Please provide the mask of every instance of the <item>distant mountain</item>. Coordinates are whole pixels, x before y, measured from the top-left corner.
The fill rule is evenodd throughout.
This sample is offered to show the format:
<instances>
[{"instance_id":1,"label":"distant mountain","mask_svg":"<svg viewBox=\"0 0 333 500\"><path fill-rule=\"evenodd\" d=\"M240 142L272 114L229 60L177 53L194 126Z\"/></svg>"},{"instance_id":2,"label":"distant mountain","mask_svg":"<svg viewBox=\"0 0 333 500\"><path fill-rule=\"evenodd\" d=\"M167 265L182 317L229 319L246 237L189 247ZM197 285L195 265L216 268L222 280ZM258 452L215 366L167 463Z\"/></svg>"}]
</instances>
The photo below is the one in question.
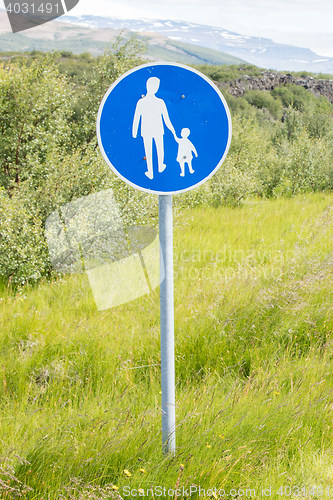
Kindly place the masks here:
<instances>
[{"instance_id":1,"label":"distant mountain","mask_svg":"<svg viewBox=\"0 0 333 500\"><path fill-rule=\"evenodd\" d=\"M23 33L12 34L5 10L0 11L0 51L15 50L19 51L26 50L68 50L75 53L90 52L95 55L102 53L106 46L120 33L127 39L134 31L148 40L148 51L146 55L148 60L163 60L188 64L241 64L245 62L251 63L263 68L274 69L280 71L307 71L333 74L333 58L318 56L309 49L274 43L271 39L239 35L224 29L180 21L141 19L123 19L85 15L77 17L67 15L43 25L27 30Z\"/></svg>"},{"instance_id":2,"label":"distant mountain","mask_svg":"<svg viewBox=\"0 0 333 500\"><path fill-rule=\"evenodd\" d=\"M260 67L278 70L300 71L305 70L313 72L333 73L333 58L319 56L309 49L276 43L269 39L256 37L244 36L221 28L195 24L182 21L141 19L123 19L85 15L80 17L62 16L60 21L92 28L101 28L124 29L141 33L154 32L169 38L172 42L186 43L219 51L244 60Z\"/></svg>"},{"instance_id":3,"label":"distant mountain","mask_svg":"<svg viewBox=\"0 0 333 500\"><path fill-rule=\"evenodd\" d=\"M106 27L102 28L87 26L82 23L76 24L52 21L46 24L27 30L22 33L12 33L5 11L0 11L0 51L26 51L37 50L45 51L58 50L66 50L75 53L89 52L95 55L102 53L108 44L112 43L121 32L123 37L128 39L133 33L127 29ZM148 50L145 56L149 60L163 60L188 64L243 64L243 60L220 51L170 39L158 33L144 33L144 38L148 40Z\"/></svg>"}]
</instances>

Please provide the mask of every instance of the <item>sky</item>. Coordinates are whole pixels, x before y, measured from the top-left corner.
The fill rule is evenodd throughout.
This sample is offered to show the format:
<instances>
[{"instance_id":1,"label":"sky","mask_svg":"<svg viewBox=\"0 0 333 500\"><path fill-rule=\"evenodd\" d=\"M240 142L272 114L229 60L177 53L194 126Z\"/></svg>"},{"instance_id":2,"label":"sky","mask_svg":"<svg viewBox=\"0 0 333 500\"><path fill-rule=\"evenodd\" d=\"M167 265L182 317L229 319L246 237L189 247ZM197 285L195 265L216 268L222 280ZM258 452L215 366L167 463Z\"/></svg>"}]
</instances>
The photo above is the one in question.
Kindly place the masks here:
<instances>
[{"instance_id":1,"label":"sky","mask_svg":"<svg viewBox=\"0 0 333 500\"><path fill-rule=\"evenodd\" d=\"M333 0L190 0L80 0L78 5L69 14L76 15L89 14L110 17L138 18L143 17L163 19L175 19L225 28L243 35L266 37L278 43L283 43L311 49L320 55L333 57Z\"/></svg>"}]
</instances>

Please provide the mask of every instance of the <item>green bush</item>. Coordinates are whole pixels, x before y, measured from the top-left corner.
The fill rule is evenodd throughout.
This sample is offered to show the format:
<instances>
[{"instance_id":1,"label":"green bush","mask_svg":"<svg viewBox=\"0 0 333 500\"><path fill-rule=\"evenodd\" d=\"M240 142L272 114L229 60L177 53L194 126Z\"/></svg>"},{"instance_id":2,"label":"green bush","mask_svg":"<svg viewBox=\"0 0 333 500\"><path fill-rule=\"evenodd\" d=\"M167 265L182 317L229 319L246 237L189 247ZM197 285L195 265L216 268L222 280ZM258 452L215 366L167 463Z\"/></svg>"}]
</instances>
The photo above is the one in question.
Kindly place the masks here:
<instances>
[{"instance_id":1,"label":"green bush","mask_svg":"<svg viewBox=\"0 0 333 500\"><path fill-rule=\"evenodd\" d=\"M60 76L55 58L49 56L41 60L35 61L29 68L24 65L12 66L8 69L3 65L0 69L0 185L9 190L31 176L31 162L38 162L42 170L48 154L54 147L62 145L68 140L70 133L69 125L67 120L70 114L73 97L72 91L64 77ZM42 171L39 175L43 175Z\"/></svg>"},{"instance_id":2,"label":"green bush","mask_svg":"<svg viewBox=\"0 0 333 500\"><path fill-rule=\"evenodd\" d=\"M72 149L80 145L88 144L92 141L97 147L96 130L96 122L98 109L101 101L105 93L111 84L121 75L132 68L143 63L139 56L143 52L144 44L135 37L133 37L123 45L121 37L108 49L93 68L91 75L87 79L83 81L83 89L79 94L77 99L73 107L73 113L71 119L71 126L72 130L71 143Z\"/></svg>"},{"instance_id":3,"label":"green bush","mask_svg":"<svg viewBox=\"0 0 333 500\"><path fill-rule=\"evenodd\" d=\"M245 75L256 77L261 77L261 69L254 65L248 64L239 65L198 65L194 67L206 75L213 80L226 83L236 79L242 78Z\"/></svg>"},{"instance_id":4,"label":"green bush","mask_svg":"<svg viewBox=\"0 0 333 500\"><path fill-rule=\"evenodd\" d=\"M228 159L210 181L210 187L211 191L210 196L210 203L212 206L227 205L236 206L247 197L254 194L257 191L258 187L255 176L249 171L243 171L236 166L232 160Z\"/></svg>"},{"instance_id":5,"label":"green bush","mask_svg":"<svg viewBox=\"0 0 333 500\"><path fill-rule=\"evenodd\" d=\"M14 283L23 283L40 279L44 275L52 273L50 265L44 232L45 222L47 218L51 213L74 200L105 189L112 189L122 217L122 222L125 227L133 225L154 224L158 215L158 198L130 187L113 174L96 148L89 146L84 152L79 149L72 155L63 156L56 152L48 158L44 166L44 171L48 173L42 178L35 176L21 183L19 187L11 191L11 195L1 190L0 209L0 274ZM38 169L39 163L30 167Z\"/></svg>"},{"instance_id":6,"label":"green bush","mask_svg":"<svg viewBox=\"0 0 333 500\"><path fill-rule=\"evenodd\" d=\"M226 101L230 111L232 117L249 111L250 107L249 103L243 98L238 98L234 97L228 93L225 89L220 89L220 90Z\"/></svg>"},{"instance_id":7,"label":"green bush","mask_svg":"<svg viewBox=\"0 0 333 500\"><path fill-rule=\"evenodd\" d=\"M0 192L0 274L4 279L16 284L23 284L29 281L37 281L45 273L48 262L48 256L46 244L43 234L43 229L42 222L36 213L29 209L18 195L10 197L3 189Z\"/></svg>"},{"instance_id":8,"label":"green bush","mask_svg":"<svg viewBox=\"0 0 333 500\"><path fill-rule=\"evenodd\" d=\"M257 90L246 90L244 97L248 103L260 109L265 108L275 117L282 116L282 109L281 102L275 99L269 92Z\"/></svg>"},{"instance_id":9,"label":"green bush","mask_svg":"<svg viewBox=\"0 0 333 500\"><path fill-rule=\"evenodd\" d=\"M271 91L271 95L275 98L279 98L281 101L284 107L291 107L297 110L301 110L305 108L315 97L308 91L304 87L291 84L287 84L283 86L277 87Z\"/></svg>"},{"instance_id":10,"label":"green bush","mask_svg":"<svg viewBox=\"0 0 333 500\"><path fill-rule=\"evenodd\" d=\"M292 196L302 192L311 191L313 192L332 188L331 181L332 176L331 171L332 154L324 140L311 138L305 129L290 146L285 162L286 168L286 176L290 182Z\"/></svg>"}]
</instances>

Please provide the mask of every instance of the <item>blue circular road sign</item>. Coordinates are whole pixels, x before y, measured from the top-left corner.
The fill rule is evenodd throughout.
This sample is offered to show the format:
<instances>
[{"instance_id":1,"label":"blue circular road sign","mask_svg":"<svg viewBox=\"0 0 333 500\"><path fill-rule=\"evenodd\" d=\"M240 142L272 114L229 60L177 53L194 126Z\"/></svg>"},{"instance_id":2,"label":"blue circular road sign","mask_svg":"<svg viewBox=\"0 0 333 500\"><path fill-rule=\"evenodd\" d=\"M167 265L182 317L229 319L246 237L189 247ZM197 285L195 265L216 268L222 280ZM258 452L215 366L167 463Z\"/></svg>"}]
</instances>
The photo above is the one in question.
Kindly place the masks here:
<instances>
[{"instance_id":1,"label":"blue circular road sign","mask_svg":"<svg viewBox=\"0 0 333 500\"><path fill-rule=\"evenodd\" d=\"M155 63L142 65L122 75L108 90L103 99L98 112L97 125L98 143L104 158L113 171L126 182L137 189L156 194L176 194L195 188L210 178L223 162L230 146L232 129L230 113L224 98L218 89L206 76L191 68L180 64L166 63Z\"/></svg>"}]
</instances>

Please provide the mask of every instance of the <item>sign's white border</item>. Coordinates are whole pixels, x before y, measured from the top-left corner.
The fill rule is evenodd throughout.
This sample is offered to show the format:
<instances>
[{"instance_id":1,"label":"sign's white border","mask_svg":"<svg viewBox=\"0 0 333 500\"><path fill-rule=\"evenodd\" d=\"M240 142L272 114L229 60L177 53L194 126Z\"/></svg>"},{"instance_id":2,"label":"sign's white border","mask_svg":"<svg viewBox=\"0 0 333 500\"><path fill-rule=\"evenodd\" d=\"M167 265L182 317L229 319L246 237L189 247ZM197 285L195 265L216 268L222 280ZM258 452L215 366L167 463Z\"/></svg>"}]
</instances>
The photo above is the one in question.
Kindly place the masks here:
<instances>
[{"instance_id":1,"label":"sign's white border","mask_svg":"<svg viewBox=\"0 0 333 500\"><path fill-rule=\"evenodd\" d=\"M232 135L232 124L230 112L228 106L224 97L214 83L207 77L198 71L185 65L177 63L165 62L158 62L154 63L149 63L141 65L130 70L125 73L112 84L104 96L102 101L99 107L96 127L98 142L98 144L104 159L116 175L128 184L137 189L148 193L160 195L171 195L183 193L199 186L208 180L221 166L228 152L230 146ZM130 181L123 176L118 171L110 161L105 152L103 146L100 134L100 120L104 105L109 95L116 86L125 78L130 74L146 67L158 66L159 65L165 66L166 65L180 67L197 74L206 81L216 91L224 106L227 114L229 129L229 133L227 145L224 154L212 172L205 178L199 182L191 186L184 189L170 192L171 191L158 191L142 187L135 184Z\"/></svg>"}]
</instances>

